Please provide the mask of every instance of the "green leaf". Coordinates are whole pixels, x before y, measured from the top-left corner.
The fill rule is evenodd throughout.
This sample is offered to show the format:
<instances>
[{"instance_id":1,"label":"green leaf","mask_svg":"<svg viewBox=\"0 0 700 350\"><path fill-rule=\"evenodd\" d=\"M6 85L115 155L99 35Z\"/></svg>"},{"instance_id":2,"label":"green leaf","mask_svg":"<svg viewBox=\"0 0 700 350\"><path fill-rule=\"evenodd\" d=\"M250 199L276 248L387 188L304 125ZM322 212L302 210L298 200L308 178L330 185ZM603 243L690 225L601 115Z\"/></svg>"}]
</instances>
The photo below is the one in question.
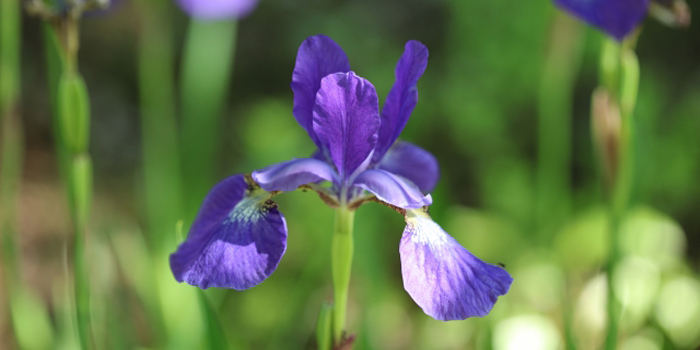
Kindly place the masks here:
<instances>
[{"instance_id":1,"label":"green leaf","mask_svg":"<svg viewBox=\"0 0 700 350\"><path fill-rule=\"evenodd\" d=\"M12 292L11 302L10 302L14 331L18 344L21 349L49 349L54 342L53 331L48 313L46 308L38 297L30 290L22 288L18 288Z\"/></svg>"},{"instance_id":2,"label":"green leaf","mask_svg":"<svg viewBox=\"0 0 700 350\"><path fill-rule=\"evenodd\" d=\"M216 312L212 307L206 295L203 291L198 289L197 294L199 298L202 309L204 320L206 327L206 334L207 348L220 350L229 348L227 341Z\"/></svg>"}]
</instances>

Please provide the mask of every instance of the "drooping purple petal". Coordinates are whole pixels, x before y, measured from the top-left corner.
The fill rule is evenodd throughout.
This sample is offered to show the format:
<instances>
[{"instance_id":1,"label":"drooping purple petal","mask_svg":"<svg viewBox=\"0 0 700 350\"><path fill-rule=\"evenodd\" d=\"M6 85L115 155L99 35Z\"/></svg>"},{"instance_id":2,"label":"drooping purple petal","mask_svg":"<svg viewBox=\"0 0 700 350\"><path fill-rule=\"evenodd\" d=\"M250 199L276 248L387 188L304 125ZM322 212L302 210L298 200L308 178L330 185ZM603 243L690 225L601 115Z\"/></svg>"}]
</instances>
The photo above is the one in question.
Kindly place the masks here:
<instances>
[{"instance_id":1,"label":"drooping purple petal","mask_svg":"<svg viewBox=\"0 0 700 350\"><path fill-rule=\"evenodd\" d=\"M243 175L235 175L226 179L214 187L206 197L186 239L170 257L171 270L178 282L184 282L205 289L209 287L230 288L240 290L250 288L260 283L273 273L286 250L287 228L285 218L277 209L276 204L268 199L269 195L263 189L249 190Z\"/></svg>"},{"instance_id":2,"label":"drooping purple petal","mask_svg":"<svg viewBox=\"0 0 700 350\"><path fill-rule=\"evenodd\" d=\"M582 20L594 26L598 27L613 37L620 41L632 32L644 18L647 12L650 0L554 0L557 5L571 13Z\"/></svg>"},{"instance_id":3,"label":"drooping purple petal","mask_svg":"<svg viewBox=\"0 0 700 350\"><path fill-rule=\"evenodd\" d=\"M400 254L404 288L425 313L439 321L460 320L475 316L482 317L489 313L499 296L508 293L513 278L501 267L485 263L474 256L449 235L424 212L419 209L407 212L406 219L407 225L400 243Z\"/></svg>"},{"instance_id":4,"label":"drooping purple petal","mask_svg":"<svg viewBox=\"0 0 700 350\"><path fill-rule=\"evenodd\" d=\"M418 186L423 193L428 193L432 191L438 182L439 176L439 167L436 158L429 152L422 148L410 143L402 141L397 141L387 152L378 164L378 168L385 170L408 179Z\"/></svg>"},{"instance_id":5,"label":"drooping purple petal","mask_svg":"<svg viewBox=\"0 0 700 350\"><path fill-rule=\"evenodd\" d=\"M412 112L417 103L418 95L416 85L418 80L422 75L427 67L428 59L428 50L422 43L414 40L406 42L405 50L398 62L395 71L396 79L394 84L388 95L381 114L381 125L379 133L379 137L374 157L375 162L378 162L385 153L397 139L407 123Z\"/></svg>"},{"instance_id":6,"label":"drooping purple petal","mask_svg":"<svg viewBox=\"0 0 700 350\"><path fill-rule=\"evenodd\" d=\"M339 173L341 180L353 173L373 151L377 140L377 133L380 123L377 95L372 83L350 72L331 74L322 79L321 86L317 94L313 114L313 128L321 145L328 150L329 154Z\"/></svg>"},{"instance_id":7,"label":"drooping purple petal","mask_svg":"<svg viewBox=\"0 0 700 350\"><path fill-rule=\"evenodd\" d=\"M250 14L257 6L258 0L178 0L177 2L184 12L195 18L203 20L238 19L242 18Z\"/></svg>"},{"instance_id":8,"label":"drooping purple petal","mask_svg":"<svg viewBox=\"0 0 700 350\"><path fill-rule=\"evenodd\" d=\"M432 204L432 198L428 195L426 196L421 193L420 189L410 182L403 179L387 171L378 169L372 169L361 172L352 185L356 186L375 194L377 198L387 203L406 209L412 209L430 205Z\"/></svg>"},{"instance_id":9,"label":"drooping purple petal","mask_svg":"<svg viewBox=\"0 0 700 350\"><path fill-rule=\"evenodd\" d=\"M321 85L321 80L329 74L341 72L345 73L350 71L350 65L346 55L340 46L330 38L324 35L316 35L306 39L299 48L293 73L291 87L294 94L294 101L293 114L300 125L306 130L313 141L319 146L313 126L313 111L317 93Z\"/></svg>"},{"instance_id":10,"label":"drooping purple petal","mask_svg":"<svg viewBox=\"0 0 700 350\"><path fill-rule=\"evenodd\" d=\"M253 179L266 191L292 191L296 189L301 185L324 180L329 181L337 182L337 176L334 170L326 163L317 159L307 158L302 159L297 159L273 165L263 169L252 172Z\"/></svg>"}]
</instances>

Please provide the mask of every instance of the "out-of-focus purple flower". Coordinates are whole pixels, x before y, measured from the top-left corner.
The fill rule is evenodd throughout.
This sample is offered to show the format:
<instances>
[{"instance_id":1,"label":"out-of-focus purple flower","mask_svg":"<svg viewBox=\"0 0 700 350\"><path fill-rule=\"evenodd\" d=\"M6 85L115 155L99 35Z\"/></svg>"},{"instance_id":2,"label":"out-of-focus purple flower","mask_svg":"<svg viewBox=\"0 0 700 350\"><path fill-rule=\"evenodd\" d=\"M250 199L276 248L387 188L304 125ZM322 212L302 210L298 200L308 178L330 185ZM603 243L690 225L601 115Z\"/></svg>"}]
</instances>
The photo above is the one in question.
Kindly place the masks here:
<instances>
[{"instance_id":1,"label":"out-of-focus purple flower","mask_svg":"<svg viewBox=\"0 0 700 350\"><path fill-rule=\"evenodd\" d=\"M484 263L465 249L429 217L426 208L433 203L429 193L437 183L439 172L437 161L429 152L415 145L397 140L416 104L418 95L416 85L427 65L429 51L418 41L409 41L396 67L396 80L380 113L376 91L370 82L352 72L345 53L331 38L320 35L307 38L299 49L291 85L294 95L294 116L319 149L311 158L295 159L255 171L250 175L234 175L213 188L205 200L186 240L170 258L171 267L176 279L202 288L215 287L245 289L259 284L275 270L286 249L287 228L284 218L270 198L278 193L295 190L301 186L317 191L327 204L352 211L371 196L405 214L406 226L399 248L405 290L427 314L438 320L453 320L487 315L499 296L507 293L512 281L511 276L501 267ZM320 186L325 181L331 186Z\"/></svg>"},{"instance_id":2,"label":"out-of-focus purple flower","mask_svg":"<svg viewBox=\"0 0 700 350\"><path fill-rule=\"evenodd\" d=\"M634 31L647 14L664 24L673 27L689 27L691 18L690 10L684 0L553 0L557 5L590 24L599 28L619 41L621 41Z\"/></svg>"},{"instance_id":3,"label":"out-of-focus purple flower","mask_svg":"<svg viewBox=\"0 0 700 350\"><path fill-rule=\"evenodd\" d=\"M645 17L651 0L554 0L557 5L573 14L588 23L601 29L616 39L621 41L634 30Z\"/></svg>"},{"instance_id":4,"label":"out-of-focus purple flower","mask_svg":"<svg viewBox=\"0 0 700 350\"><path fill-rule=\"evenodd\" d=\"M198 19L205 20L234 19L239 19L247 16L254 10L259 0L177 0L177 2L184 12L193 17Z\"/></svg>"},{"instance_id":5,"label":"out-of-focus purple flower","mask_svg":"<svg viewBox=\"0 0 700 350\"><path fill-rule=\"evenodd\" d=\"M78 13L87 17L97 17L111 14L117 10L122 4L123 0L56 0L44 2L37 0L29 0L26 5L29 11L48 11L46 13L57 16L64 16L70 12L73 13Z\"/></svg>"}]
</instances>

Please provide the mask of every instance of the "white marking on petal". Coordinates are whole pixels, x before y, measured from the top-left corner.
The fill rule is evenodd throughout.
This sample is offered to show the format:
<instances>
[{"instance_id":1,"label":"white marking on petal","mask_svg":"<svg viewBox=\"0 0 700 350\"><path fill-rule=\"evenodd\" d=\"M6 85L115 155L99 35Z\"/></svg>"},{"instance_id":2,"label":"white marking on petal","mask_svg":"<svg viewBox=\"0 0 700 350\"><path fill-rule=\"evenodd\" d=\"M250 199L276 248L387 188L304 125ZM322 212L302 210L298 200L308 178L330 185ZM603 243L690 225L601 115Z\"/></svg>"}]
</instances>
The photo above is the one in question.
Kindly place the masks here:
<instances>
[{"instance_id":1,"label":"white marking on petal","mask_svg":"<svg viewBox=\"0 0 700 350\"><path fill-rule=\"evenodd\" d=\"M269 196L269 193L261 189L257 189L252 192L246 194L246 195L234 208L229 214L227 222L236 221L250 223L256 222L264 217L267 210L265 207L266 199L265 197Z\"/></svg>"},{"instance_id":2,"label":"white marking on petal","mask_svg":"<svg viewBox=\"0 0 700 350\"><path fill-rule=\"evenodd\" d=\"M446 235L442 234L442 230L440 226L432 220L428 214L423 209L417 210L407 210L405 218L407 225L412 233L411 238L412 241L418 243L427 243L430 247L445 245L448 241Z\"/></svg>"}]
</instances>

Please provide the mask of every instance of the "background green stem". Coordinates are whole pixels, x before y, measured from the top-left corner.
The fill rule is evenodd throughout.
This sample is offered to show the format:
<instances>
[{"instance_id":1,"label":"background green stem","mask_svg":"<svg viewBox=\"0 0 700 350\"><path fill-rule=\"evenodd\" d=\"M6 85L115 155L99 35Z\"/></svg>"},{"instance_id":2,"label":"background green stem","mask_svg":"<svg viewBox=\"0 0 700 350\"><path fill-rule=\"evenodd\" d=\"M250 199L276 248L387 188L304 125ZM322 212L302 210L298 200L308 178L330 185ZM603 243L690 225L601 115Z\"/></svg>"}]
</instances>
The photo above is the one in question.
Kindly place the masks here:
<instances>
[{"instance_id":1,"label":"background green stem","mask_svg":"<svg viewBox=\"0 0 700 350\"><path fill-rule=\"evenodd\" d=\"M566 221L570 213L572 204L571 188L572 114L572 105L574 82L580 67L582 47L581 34L581 25L569 16L558 11L555 16L551 32L551 38L544 62L538 102L538 145L536 226L543 243L547 245L554 231Z\"/></svg>"},{"instance_id":2,"label":"background green stem","mask_svg":"<svg viewBox=\"0 0 700 350\"><path fill-rule=\"evenodd\" d=\"M608 262L606 267L607 287L607 316L608 320L607 329L607 333L605 343L605 349L612 350L617 348L618 325L620 306L615 296L614 287L614 272L615 266L619 259L619 241L618 241L620 221L620 217L612 205L609 205L608 218L608 225L609 251Z\"/></svg>"},{"instance_id":3,"label":"background green stem","mask_svg":"<svg viewBox=\"0 0 700 350\"><path fill-rule=\"evenodd\" d=\"M620 116L621 128L619 138L617 163L612 185L607 195L607 200L609 223L609 253L606 271L607 279L607 304L608 330L605 343L605 348L611 350L617 348L618 332L618 325L620 313L620 306L615 296L614 281L614 270L621 256L619 238L621 226L628 209L633 190L634 178L634 121L633 114L638 92L639 80L639 64L633 49L636 38L632 37L621 45L614 42L610 39L604 39L601 55L601 83L611 93L613 98L620 107ZM605 181L601 175L601 182Z\"/></svg>"},{"instance_id":4,"label":"background green stem","mask_svg":"<svg viewBox=\"0 0 700 350\"><path fill-rule=\"evenodd\" d=\"M331 256L332 264L332 275L334 296L333 320L332 324L334 345L338 345L342 342L345 329L348 296L354 246L353 237L354 211L350 211L347 207L342 206L336 210L334 235L333 235Z\"/></svg>"},{"instance_id":5,"label":"background green stem","mask_svg":"<svg viewBox=\"0 0 700 350\"><path fill-rule=\"evenodd\" d=\"M221 114L231 74L236 42L237 24L234 20L218 21L199 21L194 19L190 21L185 45L181 77L182 145L183 178L187 186L185 193L187 219L194 217L204 197L215 183L216 155L221 139Z\"/></svg>"},{"instance_id":6,"label":"background green stem","mask_svg":"<svg viewBox=\"0 0 700 350\"><path fill-rule=\"evenodd\" d=\"M328 304L324 304L321 309L317 323L316 334L316 341L318 350L331 350L333 341L332 332L332 321L333 309L332 305Z\"/></svg>"},{"instance_id":7,"label":"background green stem","mask_svg":"<svg viewBox=\"0 0 700 350\"><path fill-rule=\"evenodd\" d=\"M77 324L78 337L81 348L86 349L93 347L90 317L90 291L88 263L86 257L86 248L88 232L88 225L92 194L92 164L88 153L90 110L88 92L77 66L77 52L79 45L79 14L70 14L47 26L46 34L48 71L54 116L54 124L57 154L67 193L69 211L72 219L74 235L73 240L73 289L75 301L75 316Z\"/></svg>"},{"instance_id":8,"label":"background green stem","mask_svg":"<svg viewBox=\"0 0 700 350\"><path fill-rule=\"evenodd\" d=\"M183 216L183 195L176 116L175 85L173 74L175 70L173 25L170 20L172 11L169 0L138 2L139 8L142 15L138 54L141 137L143 150L142 166L143 176L143 199L145 204L146 232L153 264L159 266L167 266L169 253L175 250L178 244L175 229L178 222ZM161 347L168 343L169 335L164 312L164 308L170 307L160 297L163 286L156 272L140 290L157 335L156 343ZM193 299L179 302L195 302Z\"/></svg>"},{"instance_id":9,"label":"background green stem","mask_svg":"<svg viewBox=\"0 0 700 350\"><path fill-rule=\"evenodd\" d=\"M18 306L13 302L21 284L17 241L17 217L18 197L22 174L23 142L23 132L19 116L20 72L20 46L21 24L20 5L19 0L3 0L0 5L0 153L0 240L3 248L0 252L3 269L2 274L4 278L3 284L11 313L17 313L13 309ZM17 324L13 324L16 333ZM10 343L5 345L10 347L14 344Z\"/></svg>"},{"instance_id":10,"label":"background green stem","mask_svg":"<svg viewBox=\"0 0 700 350\"><path fill-rule=\"evenodd\" d=\"M19 276L17 267L15 233L16 232L17 200L22 168L22 130L19 118L19 95L20 49L19 45L20 29L20 6L18 0L4 0L0 5L0 126L1 134L0 145L1 149L0 160L0 228L3 239L3 249L2 254L8 290L14 285L10 281L17 281Z\"/></svg>"},{"instance_id":11,"label":"background green stem","mask_svg":"<svg viewBox=\"0 0 700 350\"><path fill-rule=\"evenodd\" d=\"M141 113L141 125L143 148L143 169L146 210L150 242L154 251L162 258L178 246L173 231L178 220L182 219L182 185L180 175L179 145L177 139L177 133L174 82L173 76L174 66L174 49L171 25L168 20L171 16L163 16L167 9L163 1L151 1L140 6L143 15L141 37L139 43L139 86Z\"/></svg>"}]
</instances>

